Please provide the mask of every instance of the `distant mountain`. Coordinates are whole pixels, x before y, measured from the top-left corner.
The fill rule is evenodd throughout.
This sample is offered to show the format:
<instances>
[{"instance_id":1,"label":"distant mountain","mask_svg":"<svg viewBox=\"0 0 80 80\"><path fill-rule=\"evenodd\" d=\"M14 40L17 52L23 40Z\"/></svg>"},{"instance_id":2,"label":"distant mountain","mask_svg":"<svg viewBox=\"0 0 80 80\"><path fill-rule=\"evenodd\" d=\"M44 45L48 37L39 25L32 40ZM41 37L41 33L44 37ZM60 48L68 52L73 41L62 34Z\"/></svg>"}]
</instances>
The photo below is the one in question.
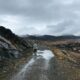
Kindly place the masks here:
<instances>
[{"instance_id":1,"label":"distant mountain","mask_svg":"<svg viewBox=\"0 0 80 80\"><path fill-rule=\"evenodd\" d=\"M72 39L80 39L80 36L68 35L62 35L64 36L59 36L55 39L63 40Z\"/></svg>"},{"instance_id":2,"label":"distant mountain","mask_svg":"<svg viewBox=\"0 0 80 80\"><path fill-rule=\"evenodd\" d=\"M73 39L80 39L80 36L68 35L58 36L46 35L40 36L30 35L25 38L28 38L34 40L60 40Z\"/></svg>"}]
</instances>

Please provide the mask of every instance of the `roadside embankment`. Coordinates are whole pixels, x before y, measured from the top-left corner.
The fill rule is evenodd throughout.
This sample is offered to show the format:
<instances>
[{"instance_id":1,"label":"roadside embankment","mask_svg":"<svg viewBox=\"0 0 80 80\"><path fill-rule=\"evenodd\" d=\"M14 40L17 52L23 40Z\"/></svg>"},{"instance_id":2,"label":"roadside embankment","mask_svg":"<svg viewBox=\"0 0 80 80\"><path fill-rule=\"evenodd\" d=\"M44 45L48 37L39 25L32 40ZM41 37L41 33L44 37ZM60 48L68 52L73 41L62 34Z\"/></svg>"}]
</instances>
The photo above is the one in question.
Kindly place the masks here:
<instances>
[{"instance_id":1,"label":"roadside embankment","mask_svg":"<svg viewBox=\"0 0 80 80\"><path fill-rule=\"evenodd\" d=\"M63 60L67 59L69 61L75 63L79 65L80 61L80 54L78 53L74 53L76 52L69 51L65 49L64 50L56 47L55 47L53 48L52 49L52 50L54 54L58 59Z\"/></svg>"}]
</instances>

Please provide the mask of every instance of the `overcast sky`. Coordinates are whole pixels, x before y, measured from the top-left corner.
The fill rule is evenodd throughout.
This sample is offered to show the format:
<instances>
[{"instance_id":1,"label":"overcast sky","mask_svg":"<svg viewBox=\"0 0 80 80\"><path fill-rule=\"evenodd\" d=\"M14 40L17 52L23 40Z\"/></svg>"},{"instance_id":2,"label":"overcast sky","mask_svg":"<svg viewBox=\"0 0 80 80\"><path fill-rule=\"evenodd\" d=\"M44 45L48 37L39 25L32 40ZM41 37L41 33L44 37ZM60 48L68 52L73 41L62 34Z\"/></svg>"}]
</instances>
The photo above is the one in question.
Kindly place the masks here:
<instances>
[{"instance_id":1,"label":"overcast sky","mask_svg":"<svg viewBox=\"0 0 80 80\"><path fill-rule=\"evenodd\" d=\"M3 0L0 0L0 25L4 26L11 29L13 32L19 35L32 34L37 34L42 35L46 34L55 35L64 35L69 34L80 35L80 0L5 0L7 1Z\"/></svg>"}]
</instances>

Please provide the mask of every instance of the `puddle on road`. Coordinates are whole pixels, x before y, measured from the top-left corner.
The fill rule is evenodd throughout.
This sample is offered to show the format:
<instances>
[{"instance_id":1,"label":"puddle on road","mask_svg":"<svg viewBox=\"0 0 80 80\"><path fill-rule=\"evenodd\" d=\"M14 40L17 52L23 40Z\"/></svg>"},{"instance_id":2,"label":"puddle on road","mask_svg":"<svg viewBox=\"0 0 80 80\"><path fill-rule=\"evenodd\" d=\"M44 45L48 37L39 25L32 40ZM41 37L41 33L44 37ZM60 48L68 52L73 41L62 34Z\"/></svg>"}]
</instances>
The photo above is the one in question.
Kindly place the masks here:
<instances>
[{"instance_id":1,"label":"puddle on road","mask_svg":"<svg viewBox=\"0 0 80 80\"><path fill-rule=\"evenodd\" d=\"M53 57L54 57L54 54L51 52L53 51L47 50L42 51L38 50L37 55L39 55L43 57L44 59L49 60Z\"/></svg>"}]
</instances>

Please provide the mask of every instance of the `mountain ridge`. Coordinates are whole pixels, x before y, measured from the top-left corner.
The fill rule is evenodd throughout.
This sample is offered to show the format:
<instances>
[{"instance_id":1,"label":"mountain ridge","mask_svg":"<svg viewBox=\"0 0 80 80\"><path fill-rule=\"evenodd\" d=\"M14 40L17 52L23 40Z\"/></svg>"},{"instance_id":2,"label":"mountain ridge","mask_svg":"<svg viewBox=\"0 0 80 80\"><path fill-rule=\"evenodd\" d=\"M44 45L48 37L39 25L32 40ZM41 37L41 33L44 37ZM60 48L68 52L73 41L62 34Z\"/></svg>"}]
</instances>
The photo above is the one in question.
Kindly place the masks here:
<instances>
[{"instance_id":1,"label":"mountain ridge","mask_svg":"<svg viewBox=\"0 0 80 80\"><path fill-rule=\"evenodd\" d=\"M39 36L33 35L29 35L26 37L25 38L33 39L34 40L58 40L71 39L80 39L80 36L68 35L57 36L51 35L45 35Z\"/></svg>"}]
</instances>

